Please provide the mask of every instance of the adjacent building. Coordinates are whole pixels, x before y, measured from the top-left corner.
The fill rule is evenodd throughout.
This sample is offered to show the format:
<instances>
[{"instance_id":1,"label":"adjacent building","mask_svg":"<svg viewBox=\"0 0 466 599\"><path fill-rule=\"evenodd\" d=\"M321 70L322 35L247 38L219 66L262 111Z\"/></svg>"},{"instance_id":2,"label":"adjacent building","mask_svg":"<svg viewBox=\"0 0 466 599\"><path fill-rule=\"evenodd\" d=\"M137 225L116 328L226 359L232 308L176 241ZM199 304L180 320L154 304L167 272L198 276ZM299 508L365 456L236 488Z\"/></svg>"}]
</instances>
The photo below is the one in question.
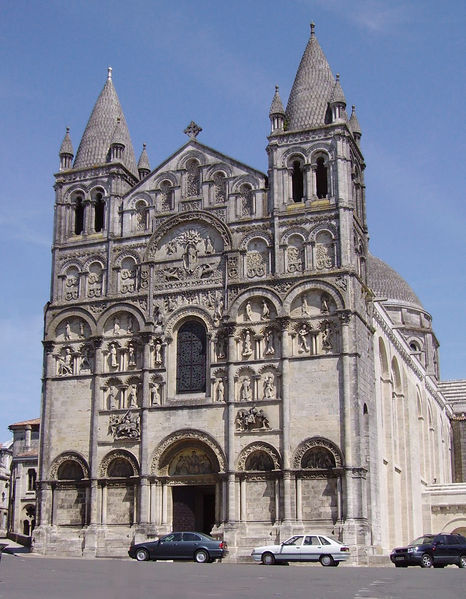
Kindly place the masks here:
<instances>
[{"instance_id":1,"label":"adjacent building","mask_svg":"<svg viewBox=\"0 0 466 599\"><path fill-rule=\"evenodd\" d=\"M9 441L0 445L0 537L5 537L7 532L9 498L10 476L10 468L12 456L12 441Z\"/></svg>"},{"instance_id":2,"label":"adjacent building","mask_svg":"<svg viewBox=\"0 0 466 599\"><path fill-rule=\"evenodd\" d=\"M35 551L77 555L126 555L129 543L175 530L196 529L226 538L232 560L249 555L252 546L307 530L327 532L352 546L355 561L363 562L431 527L430 486L452 484L451 410L439 388L438 345L429 314L406 280L369 251L361 130L354 107L349 114L340 79L334 76L312 29L285 109L277 87L271 104L266 174L200 142L201 128L192 121L186 129L187 142L153 170L144 145L138 163L110 70L75 154L68 130L60 149L60 171L56 174L51 296L45 314L38 526L34 532ZM444 519L445 530L462 526L458 519Z\"/></svg>"}]
</instances>

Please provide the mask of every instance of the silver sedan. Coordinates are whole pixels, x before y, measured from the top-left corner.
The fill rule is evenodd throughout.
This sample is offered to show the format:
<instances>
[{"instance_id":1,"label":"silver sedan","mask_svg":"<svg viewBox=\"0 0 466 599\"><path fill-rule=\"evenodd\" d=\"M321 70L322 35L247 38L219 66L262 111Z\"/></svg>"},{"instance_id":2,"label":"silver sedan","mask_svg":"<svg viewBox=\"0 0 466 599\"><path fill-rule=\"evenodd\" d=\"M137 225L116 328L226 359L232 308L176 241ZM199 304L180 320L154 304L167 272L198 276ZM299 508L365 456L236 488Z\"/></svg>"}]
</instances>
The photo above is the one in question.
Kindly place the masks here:
<instances>
[{"instance_id":1,"label":"silver sedan","mask_svg":"<svg viewBox=\"0 0 466 599\"><path fill-rule=\"evenodd\" d=\"M290 538L278 545L271 545L258 547L254 548L251 554L254 560L265 565L272 565L276 563L280 563L296 561L319 561L324 566L338 566L339 563L348 559L350 555L349 548L333 538L320 534L306 534L304 535L296 535Z\"/></svg>"}]
</instances>

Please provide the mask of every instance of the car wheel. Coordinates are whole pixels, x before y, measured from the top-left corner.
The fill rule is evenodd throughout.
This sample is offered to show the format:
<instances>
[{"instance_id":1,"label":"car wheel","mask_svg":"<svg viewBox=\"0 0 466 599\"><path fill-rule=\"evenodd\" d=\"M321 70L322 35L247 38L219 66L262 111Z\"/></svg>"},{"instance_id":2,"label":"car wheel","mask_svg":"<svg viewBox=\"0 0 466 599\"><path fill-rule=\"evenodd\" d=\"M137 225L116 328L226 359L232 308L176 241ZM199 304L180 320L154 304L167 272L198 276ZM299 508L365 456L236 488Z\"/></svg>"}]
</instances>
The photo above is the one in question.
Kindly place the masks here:
<instances>
[{"instance_id":1,"label":"car wheel","mask_svg":"<svg viewBox=\"0 0 466 599\"><path fill-rule=\"evenodd\" d=\"M334 566L335 564L335 562L332 556L330 555L322 555L319 560L322 566L328 567L329 566Z\"/></svg>"},{"instance_id":2,"label":"car wheel","mask_svg":"<svg viewBox=\"0 0 466 599\"><path fill-rule=\"evenodd\" d=\"M204 550L197 550L194 556L194 560L198 563L207 563L209 560L209 554Z\"/></svg>"},{"instance_id":3,"label":"car wheel","mask_svg":"<svg viewBox=\"0 0 466 599\"><path fill-rule=\"evenodd\" d=\"M147 550L142 548L140 549L138 549L136 553L136 557L137 561L145 561L149 560L149 554Z\"/></svg>"},{"instance_id":4,"label":"car wheel","mask_svg":"<svg viewBox=\"0 0 466 599\"><path fill-rule=\"evenodd\" d=\"M275 558L273 554L268 552L262 555L262 563L265 565L274 565L275 563Z\"/></svg>"},{"instance_id":5,"label":"car wheel","mask_svg":"<svg viewBox=\"0 0 466 599\"><path fill-rule=\"evenodd\" d=\"M429 554L425 553L424 555L423 553L421 560L421 564L420 564L422 568L431 568L433 565L433 560L431 556Z\"/></svg>"},{"instance_id":6,"label":"car wheel","mask_svg":"<svg viewBox=\"0 0 466 599\"><path fill-rule=\"evenodd\" d=\"M462 568L466 568L466 554L464 554L460 556L458 564L458 567Z\"/></svg>"}]
</instances>

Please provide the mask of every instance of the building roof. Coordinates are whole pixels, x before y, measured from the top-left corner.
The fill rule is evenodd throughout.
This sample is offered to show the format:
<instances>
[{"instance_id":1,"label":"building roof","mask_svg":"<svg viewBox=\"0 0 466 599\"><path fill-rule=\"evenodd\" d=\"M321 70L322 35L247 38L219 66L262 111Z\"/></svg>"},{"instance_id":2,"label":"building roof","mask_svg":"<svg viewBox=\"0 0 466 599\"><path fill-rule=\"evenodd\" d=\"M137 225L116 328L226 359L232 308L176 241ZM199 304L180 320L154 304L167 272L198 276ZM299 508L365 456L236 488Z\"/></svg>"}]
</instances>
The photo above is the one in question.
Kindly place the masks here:
<instances>
[{"instance_id":1,"label":"building roof","mask_svg":"<svg viewBox=\"0 0 466 599\"><path fill-rule=\"evenodd\" d=\"M151 171L150 170L150 164L148 156L146 149L146 145L144 142L143 147L138 163L138 169Z\"/></svg>"},{"instance_id":2,"label":"building roof","mask_svg":"<svg viewBox=\"0 0 466 599\"><path fill-rule=\"evenodd\" d=\"M442 394L448 403L454 408L456 404L461 404L462 406L466 406L466 379L456 379L458 380L443 381L439 383L439 388Z\"/></svg>"},{"instance_id":3,"label":"building roof","mask_svg":"<svg viewBox=\"0 0 466 599\"><path fill-rule=\"evenodd\" d=\"M110 67L107 80L96 102L79 145L73 167L78 168L84 168L107 163L110 145L114 140L114 134L118 133L118 141L125 146L122 162L127 169L136 176L137 170L134 152L127 124L115 89L112 80ZM118 127L118 119L120 119Z\"/></svg>"},{"instance_id":4,"label":"building roof","mask_svg":"<svg viewBox=\"0 0 466 599\"><path fill-rule=\"evenodd\" d=\"M276 114L281 115L285 115L285 112L279 92L279 85L275 86L275 91L273 99L271 105L269 113L269 115L273 115Z\"/></svg>"},{"instance_id":5,"label":"building roof","mask_svg":"<svg viewBox=\"0 0 466 599\"><path fill-rule=\"evenodd\" d=\"M357 134L361 134L361 130L359 122L356 113L356 108L353 104L351 115L349 121L349 125L352 132Z\"/></svg>"},{"instance_id":6,"label":"building roof","mask_svg":"<svg viewBox=\"0 0 466 599\"><path fill-rule=\"evenodd\" d=\"M74 155L74 152L69 131L71 130L67 126L65 135L61 145L59 153L60 155L64 154L68 154L72 156Z\"/></svg>"},{"instance_id":7,"label":"building roof","mask_svg":"<svg viewBox=\"0 0 466 599\"><path fill-rule=\"evenodd\" d=\"M296 130L316 127L325 124L325 116L335 85L335 81L328 62L314 33L314 27L312 23L311 28L311 36L302 57L290 94L286 110L287 130Z\"/></svg>"},{"instance_id":8,"label":"building roof","mask_svg":"<svg viewBox=\"0 0 466 599\"><path fill-rule=\"evenodd\" d=\"M376 297L380 297L387 300L395 303L408 304L414 306L419 309L424 309L421 302L409 284L405 281L401 275L380 259L368 253L367 270L368 286L372 289Z\"/></svg>"},{"instance_id":9,"label":"building roof","mask_svg":"<svg viewBox=\"0 0 466 599\"><path fill-rule=\"evenodd\" d=\"M36 425L40 425L40 418L37 418L33 419L19 422L9 425L8 429L24 427L28 425L32 426Z\"/></svg>"}]
</instances>

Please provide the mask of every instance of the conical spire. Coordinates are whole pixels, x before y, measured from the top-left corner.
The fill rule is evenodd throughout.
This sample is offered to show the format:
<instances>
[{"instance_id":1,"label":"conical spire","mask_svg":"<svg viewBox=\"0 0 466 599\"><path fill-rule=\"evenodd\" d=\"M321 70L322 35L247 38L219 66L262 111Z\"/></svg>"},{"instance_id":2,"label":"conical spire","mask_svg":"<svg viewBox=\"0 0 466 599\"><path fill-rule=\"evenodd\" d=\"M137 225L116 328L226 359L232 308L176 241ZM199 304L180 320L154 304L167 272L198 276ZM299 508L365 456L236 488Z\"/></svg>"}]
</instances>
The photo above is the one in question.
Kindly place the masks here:
<instances>
[{"instance_id":1,"label":"conical spire","mask_svg":"<svg viewBox=\"0 0 466 599\"><path fill-rule=\"evenodd\" d=\"M348 123L351 130L353 134L353 136L357 144L359 145L362 134L360 125L358 119L356 115L356 109L354 105L352 107L352 112Z\"/></svg>"},{"instance_id":2,"label":"conical spire","mask_svg":"<svg viewBox=\"0 0 466 599\"><path fill-rule=\"evenodd\" d=\"M137 171L134 152L125 117L112 81L112 70L109 66L107 80L96 102L88 122L79 146L73 168L84 168L108 162L110 146L113 141L117 120L120 119L120 127L118 132L119 140L125 147L121 161L129 171L136 175Z\"/></svg>"},{"instance_id":3,"label":"conical spire","mask_svg":"<svg viewBox=\"0 0 466 599\"><path fill-rule=\"evenodd\" d=\"M146 145L144 142L143 147L138 163L138 170L140 179L142 179L150 173L150 165L148 155L146 149Z\"/></svg>"},{"instance_id":4,"label":"conical spire","mask_svg":"<svg viewBox=\"0 0 466 599\"><path fill-rule=\"evenodd\" d=\"M285 112L279 92L279 87L277 84L275 87L275 91L273 99L271 105L269 113L269 116L279 115L283 115L286 113Z\"/></svg>"},{"instance_id":5,"label":"conical spire","mask_svg":"<svg viewBox=\"0 0 466 599\"><path fill-rule=\"evenodd\" d=\"M69 131L71 130L67 126L65 135L61 145L59 153L60 163L60 170L66 170L72 168L72 161L74 154L74 152Z\"/></svg>"},{"instance_id":6,"label":"conical spire","mask_svg":"<svg viewBox=\"0 0 466 599\"><path fill-rule=\"evenodd\" d=\"M290 95L286 111L288 130L297 130L320 126L325 123L325 116L335 85L335 81L328 63L315 35L315 25L311 23L311 36L303 55L298 69Z\"/></svg>"},{"instance_id":7,"label":"conical spire","mask_svg":"<svg viewBox=\"0 0 466 599\"><path fill-rule=\"evenodd\" d=\"M340 81L340 76L338 73L336 76L336 80L332 93L330 101L332 103L337 103L344 104L346 107L346 100Z\"/></svg>"}]
</instances>

